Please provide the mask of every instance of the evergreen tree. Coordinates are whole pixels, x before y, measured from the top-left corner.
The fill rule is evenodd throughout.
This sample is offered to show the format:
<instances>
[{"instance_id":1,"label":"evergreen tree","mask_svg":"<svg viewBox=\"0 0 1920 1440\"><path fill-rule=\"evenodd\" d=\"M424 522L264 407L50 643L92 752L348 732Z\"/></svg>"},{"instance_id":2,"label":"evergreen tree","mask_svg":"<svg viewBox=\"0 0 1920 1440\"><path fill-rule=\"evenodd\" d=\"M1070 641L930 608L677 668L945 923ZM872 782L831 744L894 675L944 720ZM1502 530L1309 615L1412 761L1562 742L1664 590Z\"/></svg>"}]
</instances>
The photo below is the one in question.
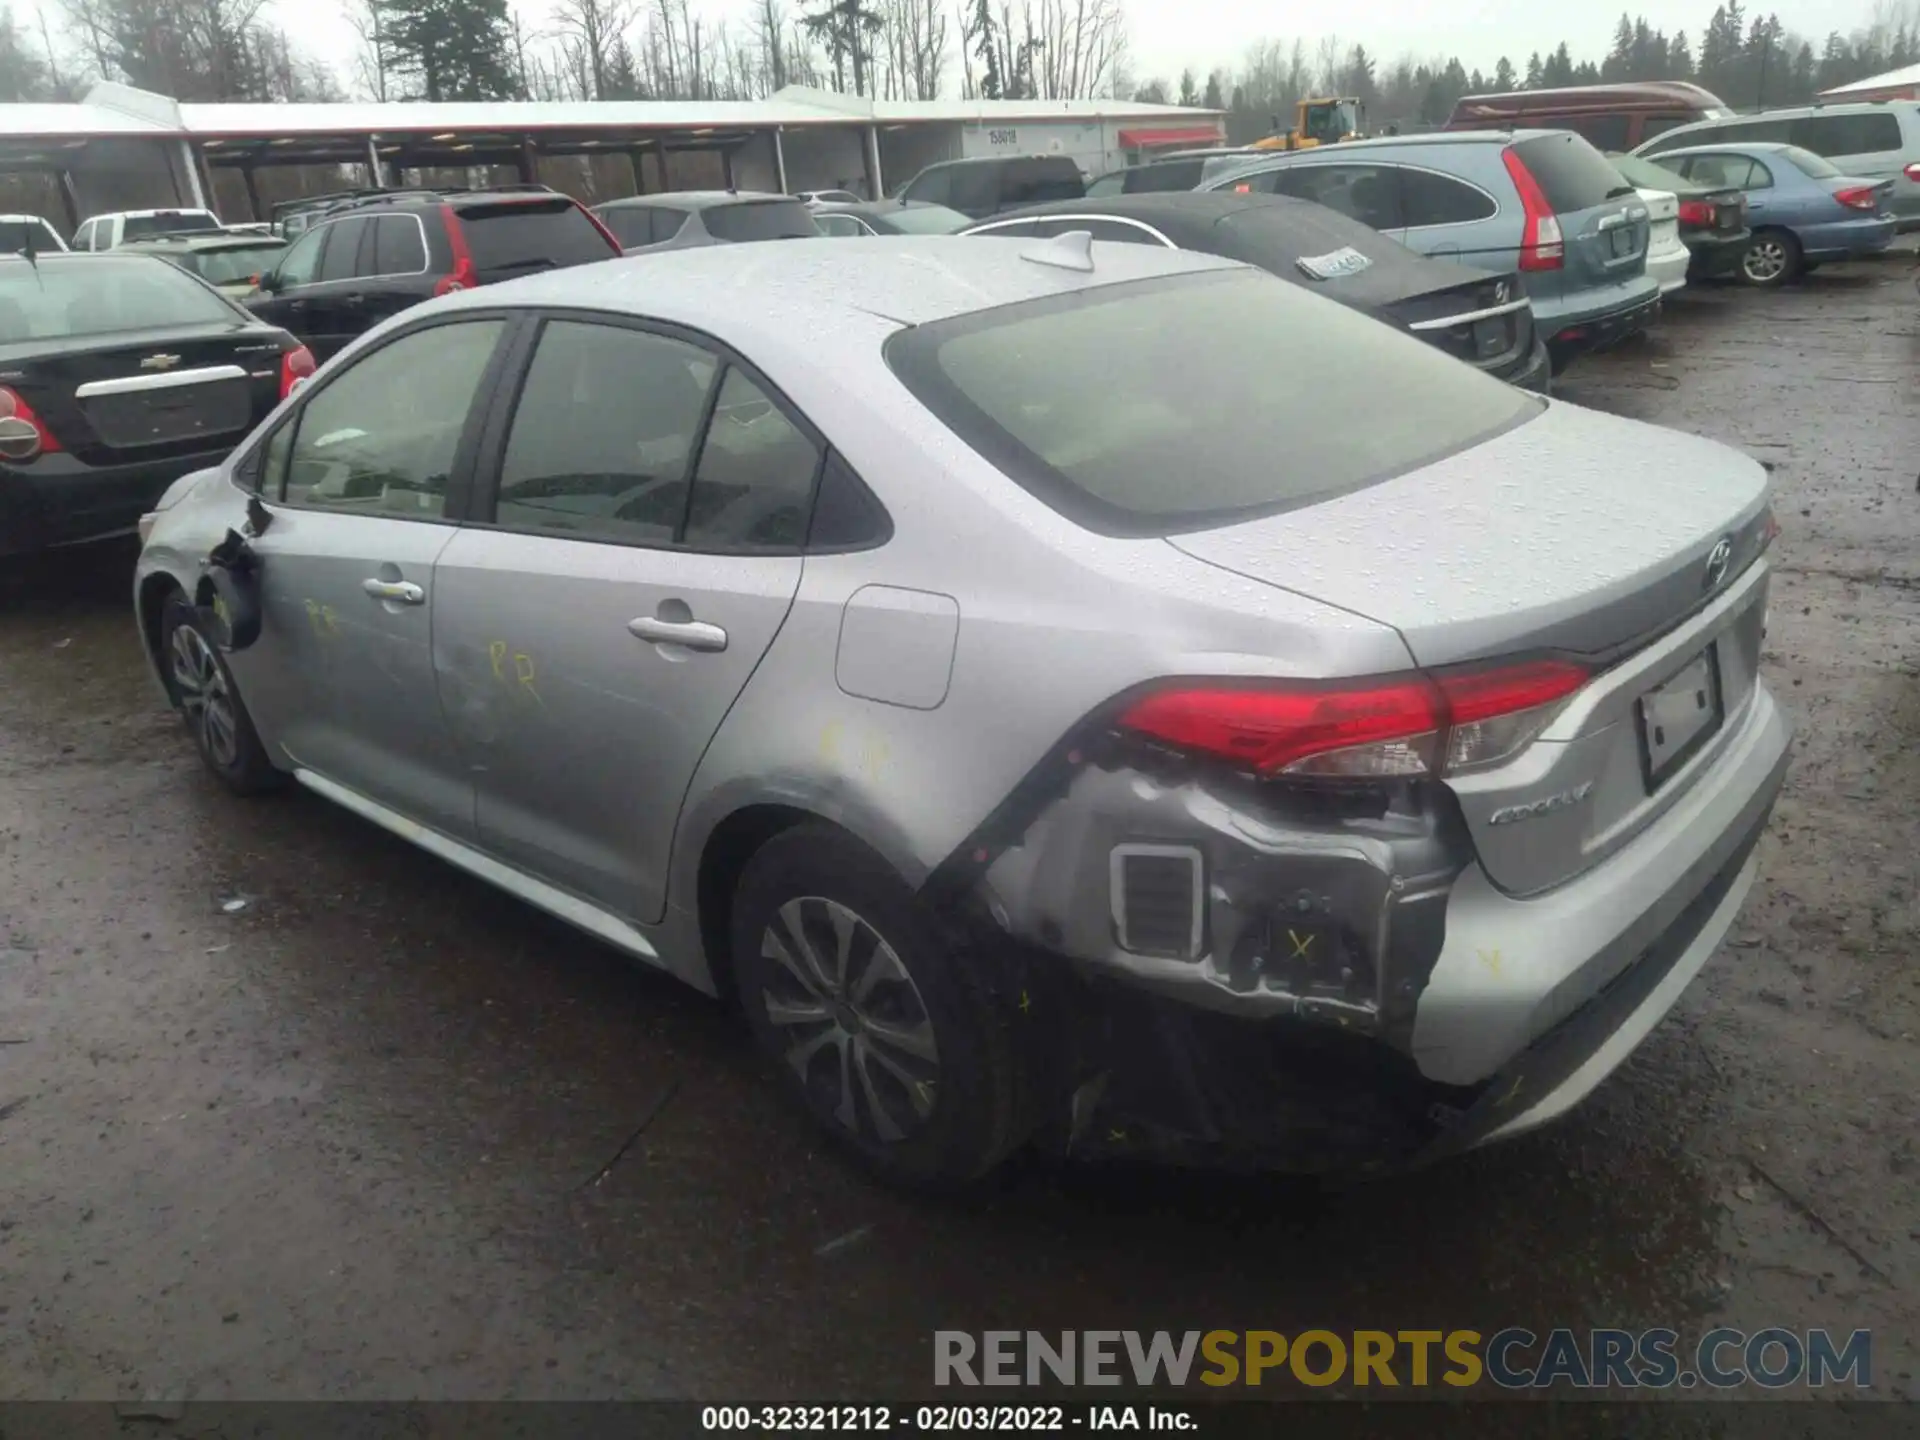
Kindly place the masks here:
<instances>
[{"instance_id":1,"label":"evergreen tree","mask_svg":"<svg viewBox=\"0 0 1920 1440\"><path fill-rule=\"evenodd\" d=\"M1225 108L1222 90L1222 82L1221 73L1217 70L1210 73L1200 102L1203 107L1212 110L1221 110Z\"/></svg>"},{"instance_id":2,"label":"evergreen tree","mask_svg":"<svg viewBox=\"0 0 1920 1440\"><path fill-rule=\"evenodd\" d=\"M981 99L1005 99L1006 79L1001 72L997 39L998 25L993 14L990 0L971 0L973 36L983 67L980 89ZM1144 103L1165 103L1164 85L1157 102L1148 102L1143 94L1136 95L1136 100Z\"/></svg>"},{"instance_id":3,"label":"evergreen tree","mask_svg":"<svg viewBox=\"0 0 1920 1440\"><path fill-rule=\"evenodd\" d=\"M1618 81L1637 77L1633 75L1633 50L1634 32L1632 22L1624 11L1619 18L1612 47L1601 66L1601 74L1606 81Z\"/></svg>"},{"instance_id":4,"label":"evergreen tree","mask_svg":"<svg viewBox=\"0 0 1920 1440\"><path fill-rule=\"evenodd\" d=\"M1502 93L1510 92L1518 88L1518 78L1510 60L1504 54L1497 61L1492 83L1495 91Z\"/></svg>"},{"instance_id":5,"label":"evergreen tree","mask_svg":"<svg viewBox=\"0 0 1920 1440\"><path fill-rule=\"evenodd\" d=\"M1543 68L1540 55L1537 51L1530 55L1525 72L1524 87L1529 90L1541 88L1543 81Z\"/></svg>"},{"instance_id":6,"label":"evergreen tree","mask_svg":"<svg viewBox=\"0 0 1920 1440\"><path fill-rule=\"evenodd\" d=\"M1567 43L1563 41L1548 59L1543 69L1543 80L1546 88L1563 87L1575 83L1574 66Z\"/></svg>"},{"instance_id":7,"label":"evergreen tree","mask_svg":"<svg viewBox=\"0 0 1920 1440\"><path fill-rule=\"evenodd\" d=\"M520 88L512 61L511 33L507 0L378 0L393 71L414 81L418 98L430 101L481 101L519 98Z\"/></svg>"},{"instance_id":8,"label":"evergreen tree","mask_svg":"<svg viewBox=\"0 0 1920 1440\"><path fill-rule=\"evenodd\" d=\"M1182 72L1178 99L1175 103L1183 107L1198 107L1199 97L1193 72L1190 68Z\"/></svg>"},{"instance_id":9,"label":"evergreen tree","mask_svg":"<svg viewBox=\"0 0 1920 1440\"><path fill-rule=\"evenodd\" d=\"M1682 30L1676 33L1669 46L1666 78L1689 81L1695 78L1695 70L1692 52L1686 32Z\"/></svg>"}]
</instances>

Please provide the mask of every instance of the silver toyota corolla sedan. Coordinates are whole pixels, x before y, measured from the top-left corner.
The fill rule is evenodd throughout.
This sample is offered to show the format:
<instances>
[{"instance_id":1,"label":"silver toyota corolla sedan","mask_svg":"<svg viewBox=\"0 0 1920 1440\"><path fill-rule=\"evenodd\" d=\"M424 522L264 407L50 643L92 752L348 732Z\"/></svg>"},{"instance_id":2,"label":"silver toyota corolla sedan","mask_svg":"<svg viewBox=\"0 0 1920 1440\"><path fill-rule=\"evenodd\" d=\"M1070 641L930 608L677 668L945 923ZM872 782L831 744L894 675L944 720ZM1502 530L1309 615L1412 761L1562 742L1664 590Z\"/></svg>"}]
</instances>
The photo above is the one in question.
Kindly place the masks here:
<instances>
[{"instance_id":1,"label":"silver toyota corolla sedan","mask_svg":"<svg viewBox=\"0 0 1920 1440\"><path fill-rule=\"evenodd\" d=\"M1774 526L1762 467L1724 446L1519 393L1407 336L1261 272L1200 254L1066 237L1046 241L929 237L856 248L829 240L713 248L564 270L425 303L366 336L297 390L222 468L180 481L148 520L134 599L153 669L215 775L243 794L291 780L703 990L737 1000L779 1074L820 1124L888 1178L927 1185L979 1176L1022 1144L1343 1172L1415 1163L1539 1125L1590 1092L1668 1011L1733 922L1787 761L1788 729L1757 675Z\"/></svg>"}]
</instances>

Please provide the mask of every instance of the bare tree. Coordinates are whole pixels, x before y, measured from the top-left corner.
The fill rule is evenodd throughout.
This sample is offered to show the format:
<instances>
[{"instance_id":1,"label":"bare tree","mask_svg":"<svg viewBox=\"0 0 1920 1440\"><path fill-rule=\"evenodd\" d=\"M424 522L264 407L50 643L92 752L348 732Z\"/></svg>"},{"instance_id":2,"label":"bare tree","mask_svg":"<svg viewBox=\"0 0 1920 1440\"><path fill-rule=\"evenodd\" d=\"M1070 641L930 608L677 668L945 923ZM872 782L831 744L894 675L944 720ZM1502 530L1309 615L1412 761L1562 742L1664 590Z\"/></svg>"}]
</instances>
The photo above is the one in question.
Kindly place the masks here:
<instances>
[{"instance_id":1,"label":"bare tree","mask_svg":"<svg viewBox=\"0 0 1920 1440\"><path fill-rule=\"evenodd\" d=\"M783 0L756 0L752 23L754 43L758 53L759 83L765 86L768 93L784 88L788 83L788 47L785 33L788 25Z\"/></svg>"},{"instance_id":2,"label":"bare tree","mask_svg":"<svg viewBox=\"0 0 1920 1440\"><path fill-rule=\"evenodd\" d=\"M374 100L384 102L391 99L392 61L386 37L384 10L380 0L358 0L357 4L349 9L347 18L359 41L354 57L354 76L360 87Z\"/></svg>"},{"instance_id":3,"label":"bare tree","mask_svg":"<svg viewBox=\"0 0 1920 1440\"><path fill-rule=\"evenodd\" d=\"M1027 9L1029 37L1036 37L1037 70L1034 75L1039 98L1068 98L1094 96L1107 88L1124 44L1124 19L1119 0L1032 0ZM1037 29L1031 21L1037 10Z\"/></svg>"},{"instance_id":4,"label":"bare tree","mask_svg":"<svg viewBox=\"0 0 1920 1440\"><path fill-rule=\"evenodd\" d=\"M579 79L583 99L601 99L609 90L609 79L616 48L636 19L638 0L558 0L551 19L563 49L572 57L568 66Z\"/></svg>"}]
</instances>

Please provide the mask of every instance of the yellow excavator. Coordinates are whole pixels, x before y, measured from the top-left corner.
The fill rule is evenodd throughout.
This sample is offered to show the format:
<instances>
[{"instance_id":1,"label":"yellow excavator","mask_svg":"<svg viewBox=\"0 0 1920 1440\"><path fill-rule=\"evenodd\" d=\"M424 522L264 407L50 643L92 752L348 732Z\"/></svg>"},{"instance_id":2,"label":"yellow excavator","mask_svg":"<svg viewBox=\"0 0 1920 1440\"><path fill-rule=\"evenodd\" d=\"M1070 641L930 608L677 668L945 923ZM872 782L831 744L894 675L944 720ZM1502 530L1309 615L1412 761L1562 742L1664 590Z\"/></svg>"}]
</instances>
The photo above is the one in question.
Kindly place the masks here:
<instances>
[{"instance_id":1,"label":"yellow excavator","mask_svg":"<svg viewBox=\"0 0 1920 1440\"><path fill-rule=\"evenodd\" d=\"M1265 150L1299 150L1364 138L1365 106L1356 96L1335 98L1309 98L1298 101L1295 108L1295 123L1290 129L1282 130L1277 115L1274 120L1274 133L1254 143L1251 148Z\"/></svg>"}]
</instances>

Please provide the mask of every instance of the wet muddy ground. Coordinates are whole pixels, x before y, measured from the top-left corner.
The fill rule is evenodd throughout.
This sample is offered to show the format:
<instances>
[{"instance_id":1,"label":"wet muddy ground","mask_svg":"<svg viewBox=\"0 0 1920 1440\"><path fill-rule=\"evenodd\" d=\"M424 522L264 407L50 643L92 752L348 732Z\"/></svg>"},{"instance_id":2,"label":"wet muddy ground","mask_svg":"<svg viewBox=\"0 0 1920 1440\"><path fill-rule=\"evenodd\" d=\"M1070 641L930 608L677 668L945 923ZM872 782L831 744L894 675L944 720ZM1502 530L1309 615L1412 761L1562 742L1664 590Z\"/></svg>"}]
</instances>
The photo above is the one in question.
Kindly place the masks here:
<instances>
[{"instance_id":1,"label":"wet muddy ground","mask_svg":"<svg viewBox=\"0 0 1920 1440\"><path fill-rule=\"evenodd\" d=\"M1617 1326L1872 1327L1877 1391L1920 1397L1920 971L1914 960L1920 881L1920 302L1908 258L1830 269L1779 295L1710 287L1678 298L1652 339L1581 365L1563 384L1568 399L1731 441L1773 465L1783 523L1765 669L1800 730L1796 763L1764 850L1762 877L1728 946L1627 1067L1560 1128L1434 1171L1337 1195L1284 1181L1024 1166L987 1199L964 1207L911 1202L871 1188L823 1150L779 1101L730 1015L309 795L239 803L209 780L144 676L128 614L124 549L46 572L0 607L0 1397L877 1398L927 1390L933 1329Z\"/></svg>"}]
</instances>

